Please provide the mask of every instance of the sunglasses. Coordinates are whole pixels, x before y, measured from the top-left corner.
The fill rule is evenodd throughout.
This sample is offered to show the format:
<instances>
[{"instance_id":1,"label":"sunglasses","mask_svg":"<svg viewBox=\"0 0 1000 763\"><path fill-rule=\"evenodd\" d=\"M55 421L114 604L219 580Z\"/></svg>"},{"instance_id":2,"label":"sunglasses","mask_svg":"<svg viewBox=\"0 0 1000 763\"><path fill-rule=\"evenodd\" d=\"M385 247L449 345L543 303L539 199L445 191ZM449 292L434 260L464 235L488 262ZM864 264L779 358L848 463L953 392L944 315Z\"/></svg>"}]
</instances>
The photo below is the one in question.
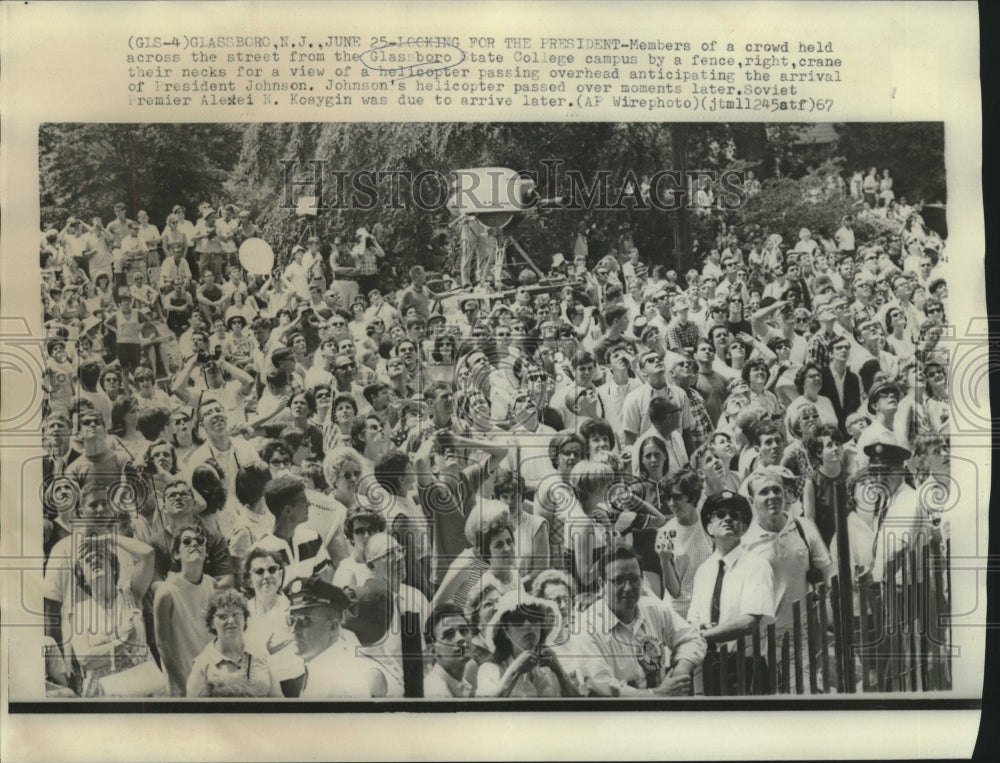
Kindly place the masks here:
<instances>
[{"instance_id":1,"label":"sunglasses","mask_svg":"<svg viewBox=\"0 0 1000 763\"><path fill-rule=\"evenodd\" d=\"M734 509L718 509L712 513L711 518L714 520L720 520L728 518L732 520L742 522L743 520L742 514L738 511Z\"/></svg>"},{"instance_id":2,"label":"sunglasses","mask_svg":"<svg viewBox=\"0 0 1000 763\"><path fill-rule=\"evenodd\" d=\"M271 566L256 568L252 570L252 574L259 576L268 575L275 575L282 568L278 565L269 565Z\"/></svg>"},{"instance_id":3,"label":"sunglasses","mask_svg":"<svg viewBox=\"0 0 1000 763\"><path fill-rule=\"evenodd\" d=\"M198 547L202 547L206 545L206 539L200 536L196 537L187 536L181 539L181 544L186 547L196 546Z\"/></svg>"},{"instance_id":4,"label":"sunglasses","mask_svg":"<svg viewBox=\"0 0 1000 763\"><path fill-rule=\"evenodd\" d=\"M286 623L290 628L294 628L300 625L304 628L310 628L314 623L321 622L325 622L325 618L311 615L286 614Z\"/></svg>"}]
</instances>

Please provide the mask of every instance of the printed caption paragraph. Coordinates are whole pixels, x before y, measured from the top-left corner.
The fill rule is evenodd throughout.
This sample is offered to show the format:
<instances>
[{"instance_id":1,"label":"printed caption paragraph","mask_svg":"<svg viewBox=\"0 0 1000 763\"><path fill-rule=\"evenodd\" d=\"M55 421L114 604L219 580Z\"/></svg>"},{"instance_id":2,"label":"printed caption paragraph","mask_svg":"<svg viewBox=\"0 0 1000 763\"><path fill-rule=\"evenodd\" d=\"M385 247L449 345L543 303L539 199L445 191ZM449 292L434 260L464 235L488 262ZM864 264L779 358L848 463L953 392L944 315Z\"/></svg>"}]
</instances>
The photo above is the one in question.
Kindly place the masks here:
<instances>
[{"instance_id":1,"label":"printed caption paragraph","mask_svg":"<svg viewBox=\"0 0 1000 763\"><path fill-rule=\"evenodd\" d=\"M303 115L325 109L397 109L401 107L528 108L582 116L600 110L634 118L642 112L718 114L797 112L824 119L833 112L840 87L859 78L831 40L779 39L767 41L662 38L404 36L360 35L246 35L206 36L130 36L126 55L128 106L177 108L282 106L301 109Z\"/></svg>"}]
</instances>

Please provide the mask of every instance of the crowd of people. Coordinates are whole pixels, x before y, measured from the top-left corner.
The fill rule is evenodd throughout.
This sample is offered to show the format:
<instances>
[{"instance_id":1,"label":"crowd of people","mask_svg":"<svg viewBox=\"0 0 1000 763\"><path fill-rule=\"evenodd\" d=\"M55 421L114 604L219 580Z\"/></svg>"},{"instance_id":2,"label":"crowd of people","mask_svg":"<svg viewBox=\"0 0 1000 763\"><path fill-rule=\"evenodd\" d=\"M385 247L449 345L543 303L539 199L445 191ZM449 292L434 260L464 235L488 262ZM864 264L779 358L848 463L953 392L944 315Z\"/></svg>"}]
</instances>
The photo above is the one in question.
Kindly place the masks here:
<instances>
[{"instance_id":1,"label":"crowd of people","mask_svg":"<svg viewBox=\"0 0 1000 763\"><path fill-rule=\"evenodd\" d=\"M203 205L194 224L177 205L162 230L118 203L113 221L71 219L41 234L42 295L47 331L44 485L46 683L50 696L396 698L685 696L704 692L702 665L710 651L773 624L779 637L792 629L792 608L814 584L837 575L836 555L847 547L857 580L882 580L892 550L949 532L928 498L949 490L949 357L941 342L949 310L944 247L913 210L901 230L860 241L850 217L831 221L833 238L727 235L698 254L699 266L678 274L661 255L626 244L594 257L578 239L569 257L555 253L547 281L518 280L498 292L441 290L437 276L415 265L404 288L386 289L384 228L358 229L352 246L311 236L265 277L246 272L239 257L241 243L261 236L248 210ZM847 510L848 543L837 539L837 511ZM768 670L752 665L760 689Z\"/></svg>"}]
</instances>

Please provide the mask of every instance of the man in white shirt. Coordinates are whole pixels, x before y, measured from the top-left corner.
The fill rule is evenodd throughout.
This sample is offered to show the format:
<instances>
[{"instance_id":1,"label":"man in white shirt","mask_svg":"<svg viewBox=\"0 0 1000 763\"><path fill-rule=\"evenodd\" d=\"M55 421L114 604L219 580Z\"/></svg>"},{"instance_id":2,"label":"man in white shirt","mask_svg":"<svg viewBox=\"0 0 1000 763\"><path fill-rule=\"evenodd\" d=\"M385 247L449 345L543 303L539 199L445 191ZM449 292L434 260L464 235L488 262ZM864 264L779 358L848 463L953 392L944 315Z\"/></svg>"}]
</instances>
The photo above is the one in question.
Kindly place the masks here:
<instances>
[{"instance_id":1,"label":"man in white shirt","mask_svg":"<svg viewBox=\"0 0 1000 763\"><path fill-rule=\"evenodd\" d=\"M637 553L630 546L618 545L600 563L604 594L578 618L586 632L581 634L582 656L578 661L579 672L583 674L587 690L602 696L685 696L691 692L693 674L704 660L706 643L699 633L662 600L642 595L642 573Z\"/></svg>"},{"instance_id":2,"label":"man in white shirt","mask_svg":"<svg viewBox=\"0 0 1000 763\"><path fill-rule=\"evenodd\" d=\"M842 217L842 223L839 229L834 233L834 239L840 252L853 252L855 248L855 235L853 229L853 221L850 215Z\"/></svg>"},{"instance_id":3,"label":"man in white shirt","mask_svg":"<svg viewBox=\"0 0 1000 763\"><path fill-rule=\"evenodd\" d=\"M294 579L284 590L291 604L287 618L295 637L297 653L305 660L306 672L300 696L304 698L371 698L365 665L354 655L360 645L353 633L341 627L344 614L350 608L351 600L342 590L315 577Z\"/></svg>"},{"instance_id":4,"label":"man in white shirt","mask_svg":"<svg viewBox=\"0 0 1000 763\"><path fill-rule=\"evenodd\" d=\"M774 619L775 609L773 570L766 560L748 552L741 542L752 517L749 503L743 496L731 491L722 491L706 499L701 510L702 525L715 544L715 550L695 573L688 618L709 644L728 642L764 629ZM751 658L748 676L752 694L765 690L766 666L754 664ZM730 675L722 679L729 683Z\"/></svg>"},{"instance_id":5,"label":"man in white shirt","mask_svg":"<svg viewBox=\"0 0 1000 763\"><path fill-rule=\"evenodd\" d=\"M876 385L870 392L868 402L868 410L874 417L872 421L862 432L858 438L856 445L856 469L866 468L868 464L868 456L864 453L868 446L877 443L887 443L898 444L893 429L894 421L898 406L900 395L898 387L892 383L885 382Z\"/></svg>"},{"instance_id":6,"label":"man in white shirt","mask_svg":"<svg viewBox=\"0 0 1000 763\"><path fill-rule=\"evenodd\" d=\"M940 517L935 517L926 510L916 491L906 483L907 470L905 464L912 454L909 450L886 438L866 446L863 451L869 460L869 470L880 477L883 489L877 493L875 512L879 518L873 568L871 572L873 580L878 582L884 579L890 554L899 554L910 549L918 549L939 531Z\"/></svg>"},{"instance_id":7,"label":"man in white shirt","mask_svg":"<svg viewBox=\"0 0 1000 763\"><path fill-rule=\"evenodd\" d=\"M189 289L192 278L192 274L188 262L184 259L185 253L185 247L182 241L175 241L168 244L170 256L165 259L160 269L158 286L162 294L168 294L174 287L175 281L179 278L183 280L185 289Z\"/></svg>"}]
</instances>

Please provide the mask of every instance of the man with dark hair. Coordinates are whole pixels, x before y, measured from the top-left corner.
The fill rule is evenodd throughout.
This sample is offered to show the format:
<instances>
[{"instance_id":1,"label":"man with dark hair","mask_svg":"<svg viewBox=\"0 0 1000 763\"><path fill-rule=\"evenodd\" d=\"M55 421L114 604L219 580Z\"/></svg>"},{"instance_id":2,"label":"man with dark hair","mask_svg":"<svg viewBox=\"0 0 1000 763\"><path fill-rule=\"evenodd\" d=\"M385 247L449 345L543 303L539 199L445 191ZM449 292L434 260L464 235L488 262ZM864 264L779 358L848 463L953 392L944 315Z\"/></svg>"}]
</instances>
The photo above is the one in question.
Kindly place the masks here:
<instances>
[{"instance_id":1,"label":"man with dark hair","mask_svg":"<svg viewBox=\"0 0 1000 763\"><path fill-rule=\"evenodd\" d=\"M305 484L299 476L283 475L271 479L264 487L264 500L267 508L274 517L274 528L271 534L261 538L255 545L277 554L285 562L285 579L303 578L317 576L327 582L332 580L333 572L332 561L318 533L306 526L310 503Z\"/></svg>"},{"instance_id":2,"label":"man with dark hair","mask_svg":"<svg viewBox=\"0 0 1000 763\"><path fill-rule=\"evenodd\" d=\"M723 406L727 396L726 389L726 379L716 371L714 366L715 352L712 342L706 338L699 340L696 346L694 358L698 366L696 379L694 385L702 397L713 427L717 425L722 415Z\"/></svg>"},{"instance_id":3,"label":"man with dark hair","mask_svg":"<svg viewBox=\"0 0 1000 763\"><path fill-rule=\"evenodd\" d=\"M157 406L140 408L137 427L145 439L150 442L160 439L172 424L172 415L169 409Z\"/></svg>"},{"instance_id":4,"label":"man with dark hair","mask_svg":"<svg viewBox=\"0 0 1000 763\"><path fill-rule=\"evenodd\" d=\"M640 474L641 462L640 455L643 443L651 437L660 437L667 445L667 461L663 467L665 476L669 476L687 465L688 455L680 428L683 403L686 398L682 391L679 395L673 388L668 397L651 398L648 410L649 428L638 437L632 446L631 457L633 470L636 474Z\"/></svg>"},{"instance_id":5,"label":"man with dark hair","mask_svg":"<svg viewBox=\"0 0 1000 763\"><path fill-rule=\"evenodd\" d=\"M167 577L173 565L172 549L184 527L195 525L204 529L207 540L204 572L215 579L217 588L231 587L235 579L236 565L229 551L227 540L205 528L199 516L191 487L184 479L176 478L168 481L163 490L160 509L147 518L139 516L135 520L135 534L138 539L153 547L155 553L154 578L150 590L155 594L156 589Z\"/></svg>"},{"instance_id":6,"label":"man with dark hair","mask_svg":"<svg viewBox=\"0 0 1000 763\"><path fill-rule=\"evenodd\" d=\"M649 414L650 401L655 397L668 398L679 403L681 410L681 429L690 427L693 421L689 403L683 390L668 381L662 353L650 351L640 356L639 369L646 382L628 394L622 406L622 427L624 438L624 445L630 446L650 427Z\"/></svg>"},{"instance_id":7,"label":"man with dark hair","mask_svg":"<svg viewBox=\"0 0 1000 763\"><path fill-rule=\"evenodd\" d=\"M822 385L819 394L831 400L842 435L846 437L846 417L860 408L861 398L861 385L858 376L849 370L847 364L851 349L851 341L844 337L839 337L830 342L830 363L823 368Z\"/></svg>"},{"instance_id":8,"label":"man with dark hair","mask_svg":"<svg viewBox=\"0 0 1000 763\"><path fill-rule=\"evenodd\" d=\"M472 629L462 609L453 603L445 602L435 607L425 625L424 638L428 653L434 660L433 666L424 679L424 697L437 698L472 697L475 690L474 682L475 671L470 669L475 665L470 656Z\"/></svg>"},{"instance_id":9,"label":"man with dark hair","mask_svg":"<svg viewBox=\"0 0 1000 763\"><path fill-rule=\"evenodd\" d=\"M198 466L212 460L220 467L227 490L231 496L234 492L236 475L241 466L259 461L260 457L255 447L244 438L231 435L228 414L222 402L214 394L204 394L199 401L196 416L202 425L202 430L206 439L190 456L187 467L190 474Z\"/></svg>"},{"instance_id":10,"label":"man with dark hair","mask_svg":"<svg viewBox=\"0 0 1000 763\"><path fill-rule=\"evenodd\" d=\"M629 317L628 308L623 304L609 304L601 311L606 329L593 345L593 354L600 363L605 364L607 352L610 347L620 341L629 327Z\"/></svg>"},{"instance_id":11,"label":"man with dark hair","mask_svg":"<svg viewBox=\"0 0 1000 763\"><path fill-rule=\"evenodd\" d=\"M112 401L106 392L98 386L101 377L102 367L99 361L93 360L82 364L78 370L80 385L78 393L80 398L89 401L97 411L101 413L104 419L106 427L110 427L111 417Z\"/></svg>"},{"instance_id":12,"label":"man with dark hair","mask_svg":"<svg viewBox=\"0 0 1000 763\"><path fill-rule=\"evenodd\" d=\"M653 597L642 595L642 573L638 556L633 548L620 544L609 551L600 564L604 594L581 615L581 621L588 624L589 633L583 635L581 641L587 654L577 662L588 690L602 696L684 696L691 693L693 674L705 657L706 647L704 639L666 603Z\"/></svg>"},{"instance_id":13,"label":"man with dark hair","mask_svg":"<svg viewBox=\"0 0 1000 763\"><path fill-rule=\"evenodd\" d=\"M107 489L124 482L133 485L137 484L138 477L131 459L122 451L111 447L102 415L95 408L88 406L84 408L81 401L77 421L77 432L84 452L67 467L66 474L80 486L92 481L97 481Z\"/></svg>"}]
</instances>

